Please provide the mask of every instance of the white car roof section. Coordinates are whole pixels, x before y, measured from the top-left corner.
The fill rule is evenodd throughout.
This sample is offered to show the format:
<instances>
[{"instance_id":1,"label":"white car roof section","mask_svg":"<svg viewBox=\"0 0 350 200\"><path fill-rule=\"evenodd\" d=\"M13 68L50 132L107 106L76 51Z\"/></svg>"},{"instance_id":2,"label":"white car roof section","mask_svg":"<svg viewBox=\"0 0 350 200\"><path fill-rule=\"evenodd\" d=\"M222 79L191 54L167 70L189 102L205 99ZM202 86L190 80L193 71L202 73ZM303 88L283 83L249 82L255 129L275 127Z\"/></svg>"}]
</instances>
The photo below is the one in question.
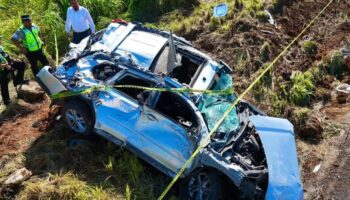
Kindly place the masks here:
<instances>
[{"instance_id":1,"label":"white car roof section","mask_svg":"<svg viewBox=\"0 0 350 200\"><path fill-rule=\"evenodd\" d=\"M109 52L115 51L120 54L124 56L130 54L136 63L142 67L148 69L159 52L161 50L168 40L168 39L156 34L143 31L133 30L137 25L130 23L126 26L115 23L109 25L104 34L102 40L93 45L92 50L105 50Z\"/></svg>"},{"instance_id":2,"label":"white car roof section","mask_svg":"<svg viewBox=\"0 0 350 200\"><path fill-rule=\"evenodd\" d=\"M157 55L164 46L168 40L168 39L155 34L141 31L134 31L121 43L116 52L122 54L126 52L130 53L133 57L133 58L137 63L138 64L147 69L150 67L153 61L156 57Z\"/></svg>"}]
</instances>

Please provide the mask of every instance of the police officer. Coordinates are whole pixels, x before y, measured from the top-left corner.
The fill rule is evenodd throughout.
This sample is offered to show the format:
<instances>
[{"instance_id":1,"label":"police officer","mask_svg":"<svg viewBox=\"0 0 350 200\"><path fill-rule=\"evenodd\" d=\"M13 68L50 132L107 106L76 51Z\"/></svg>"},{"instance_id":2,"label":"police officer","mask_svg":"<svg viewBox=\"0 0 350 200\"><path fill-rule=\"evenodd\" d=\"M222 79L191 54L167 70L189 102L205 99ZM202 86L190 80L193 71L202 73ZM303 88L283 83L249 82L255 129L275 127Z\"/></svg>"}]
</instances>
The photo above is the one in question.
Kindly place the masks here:
<instances>
[{"instance_id":1,"label":"police officer","mask_svg":"<svg viewBox=\"0 0 350 200\"><path fill-rule=\"evenodd\" d=\"M1 45L2 43L2 36L0 36L0 77L1 93L4 104L7 105L10 103L10 99L8 87L10 77L11 73L13 77L13 83L15 87L20 84L26 83L28 82L23 80L25 67L25 63L22 61L17 59L13 59L6 53L4 51Z\"/></svg>"},{"instance_id":2,"label":"police officer","mask_svg":"<svg viewBox=\"0 0 350 200\"><path fill-rule=\"evenodd\" d=\"M29 15L22 15L21 17L23 25L16 32L12 37L11 39L12 41L28 59L30 63L32 71L34 76L36 76L39 71L37 64L39 60L40 61L42 65L48 65L49 63L47 59L42 50L42 47L44 43L42 42L41 35L39 27L33 24L32 25L31 19Z\"/></svg>"}]
</instances>

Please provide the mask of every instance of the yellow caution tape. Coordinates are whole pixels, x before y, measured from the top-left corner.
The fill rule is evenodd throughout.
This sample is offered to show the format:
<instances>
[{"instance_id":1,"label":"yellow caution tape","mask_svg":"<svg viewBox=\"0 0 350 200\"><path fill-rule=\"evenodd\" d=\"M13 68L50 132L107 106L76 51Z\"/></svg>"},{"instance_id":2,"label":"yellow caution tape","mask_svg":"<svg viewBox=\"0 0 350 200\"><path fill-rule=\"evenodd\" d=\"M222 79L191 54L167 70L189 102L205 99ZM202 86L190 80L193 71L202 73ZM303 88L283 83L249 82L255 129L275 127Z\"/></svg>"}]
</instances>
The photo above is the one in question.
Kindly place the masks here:
<instances>
[{"instance_id":1,"label":"yellow caution tape","mask_svg":"<svg viewBox=\"0 0 350 200\"><path fill-rule=\"evenodd\" d=\"M113 88L122 88L137 89L149 91L169 92L182 93L200 93L210 95L222 95L233 94L236 92L231 88L223 90L205 90L186 88L157 88L147 87L132 85L116 85L112 87L100 85L97 86L93 86L86 89L79 90L75 91L65 91L61 93L50 95L50 98L53 100L61 99L74 96L85 94L89 94L95 91L100 91L107 90Z\"/></svg>"},{"instance_id":2,"label":"yellow caution tape","mask_svg":"<svg viewBox=\"0 0 350 200\"><path fill-rule=\"evenodd\" d=\"M85 89L74 91L65 91L57 94L51 95L50 96L51 99L54 100L61 99L74 96L85 94L89 94L95 91L100 91L109 89L108 88L108 87L100 85L96 86L93 86Z\"/></svg>"},{"instance_id":3,"label":"yellow caution tape","mask_svg":"<svg viewBox=\"0 0 350 200\"><path fill-rule=\"evenodd\" d=\"M223 116L216 124L205 139L204 141L208 141L214 134L224 121L229 114L235 107L239 101L241 101L246 94L256 85L259 81L273 66L290 48L311 26L324 12L334 0L330 0L329 2L319 13L300 33L300 34L291 41L288 46L286 46L282 52L275 58L271 64L266 67L262 72L250 85L231 105L229 109L225 112ZM163 200L165 196L169 191L171 188L180 177L186 169L198 154L202 148L206 145L205 143L201 143L179 171L163 192L159 197L158 200Z\"/></svg>"},{"instance_id":4,"label":"yellow caution tape","mask_svg":"<svg viewBox=\"0 0 350 200\"><path fill-rule=\"evenodd\" d=\"M231 88L223 90L205 90L186 88L155 88L147 87L132 85L116 85L115 88L127 88L144 90L149 91L169 92L182 93L199 93L211 95L218 94L223 95L227 94L231 94L235 93L233 89L234 88Z\"/></svg>"}]
</instances>

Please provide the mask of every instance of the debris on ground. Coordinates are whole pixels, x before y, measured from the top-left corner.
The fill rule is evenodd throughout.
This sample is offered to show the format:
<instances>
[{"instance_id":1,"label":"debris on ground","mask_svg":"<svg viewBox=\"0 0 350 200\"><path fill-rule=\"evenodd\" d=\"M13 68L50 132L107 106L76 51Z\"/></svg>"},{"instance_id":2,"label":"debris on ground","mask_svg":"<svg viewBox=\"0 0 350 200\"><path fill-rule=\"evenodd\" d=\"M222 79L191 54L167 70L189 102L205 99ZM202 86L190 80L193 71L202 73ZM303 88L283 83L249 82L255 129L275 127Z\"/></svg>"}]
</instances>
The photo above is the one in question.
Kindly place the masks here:
<instances>
[{"instance_id":1,"label":"debris on ground","mask_svg":"<svg viewBox=\"0 0 350 200\"><path fill-rule=\"evenodd\" d=\"M350 85L348 84L342 84L340 85L336 88L337 92L337 102L340 104L345 104L350 102Z\"/></svg>"},{"instance_id":2,"label":"debris on ground","mask_svg":"<svg viewBox=\"0 0 350 200\"><path fill-rule=\"evenodd\" d=\"M315 167L313 171L313 173L317 173L320 169L321 168L321 164L320 164L316 166Z\"/></svg>"},{"instance_id":3,"label":"debris on ground","mask_svg":"<svg viewBox=\"0 0 350 200\"><path fill-rule=\"evenodd\" d=\"M45 92L42 89L37 82L33 81L31 81L27 84L24 84L17 86L17 90L18 98L23 99L30 103L41 100L43 100Z\"/></svg>"},{"instance_id":4,"label":"debris on ground","mask_svg":"<svg viewBox=\"0 0 350 200\"><path fill-rule=\"evenodd\" d=\"M15 184L19 184L28 179L32 176L32 172L28 170L25 168L21 168L10 175L4 183L6 185Z\"/></svg>"},{"instance_id":5,"label":"debris on ground","mask_svg":"<svg viewBox=\"0 0 350 200\"><path fill-rule=\"evenodd\" d=\"M319 118L312 116L307 120L307 121L305 125L301 127L300 132L300 136L303 138L311 138L318 139L322 138L323 128L323 124Z\"/></svg>"}]
</instances>

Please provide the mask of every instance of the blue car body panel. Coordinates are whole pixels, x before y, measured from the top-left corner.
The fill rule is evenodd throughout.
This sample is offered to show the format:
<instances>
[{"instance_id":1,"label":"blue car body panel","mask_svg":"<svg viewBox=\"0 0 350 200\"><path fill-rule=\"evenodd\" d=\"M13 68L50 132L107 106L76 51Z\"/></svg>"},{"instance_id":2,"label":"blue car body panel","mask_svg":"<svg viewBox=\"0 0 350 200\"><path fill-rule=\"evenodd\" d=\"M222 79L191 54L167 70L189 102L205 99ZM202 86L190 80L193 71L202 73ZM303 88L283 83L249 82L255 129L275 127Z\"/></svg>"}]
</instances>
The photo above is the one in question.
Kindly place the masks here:
<instances>
[{"instance_id":1,"label":"blue car body panel","mask_svg":"<svg viewBox=\"0 0 350 200\"><path fill-rule=\"evenodd\" d=\"M131 95L120 89L113 88L103 91L94 92L88 95L80 96L91 103L95 118L94 131L104 137L118 145L124 146L170 177L174 177L192 154L199 144L207 147L201 150L199 158L195 159L185 171L182 178L201 168L208 167L218 170L230 178L236 186L246 190L243 194L253 194L256 183L252 183L253 188L245 187L246 169L236 162L232 162L231 156L235 156L233 149L235 140L247 136L257 137L253 129L244 128L236 139L231 134L231 130L220 130L226 135L210 140L204 140L209 133L208 122L203 115L203 110L199 109L199 104L203 97L201 93L176 93L168 99L161 101L169 103L161 106L168 107L179 105L178 110L186 110L186 115L192 116L189 121L177 116L172 116L156 107L161 97L160 92L154 91L150 92L144 102L140 101L139 96ZM39 82L46 87L51 94L57 94L63 91L76 91L98 85L104 85L112 87L123 83L122 79L128 76L153 83L148 87L165 88L180 88L185 86L195 89L226 89L232 87L232 82L224 82L227 87L219 88L220 84L218 77L225 77L222 73L226 74L229 81L231 77L230 68L221 62L216 62L206 55L189 45L185 45L177 38L177 52L199 66L189 82L183 83L174 78L162 76L170 71L161 71L157 74L153 74L157 66L157 62L168 42L168 38L164 36L164 32L142 31L136 24L123 25L112 22L103 34L102 39L91 46L90 54L86 54L78 59L77 55L82 55L84 49L88 42L86 37L72 52L72 57L59 66L53 74L48 66L44 67L38 75ZM266 194L266 199L303 199L303 193L302 184L300 178L295 141L292 124L287 120L268 117L248 104L246 109L250 112L240 111L241 117L236 116L239 109L234 111L234 119L225 125L230 129L236 130L238 126L245 127L248 123L248 116L256 128L265 151L268 168L263 160L264 169L259 171L265 176L268 169L268 188ZM116 70L114 74L105 79L96 78L94 72L102 65L110 65ZM219 114L214 116L213 113L206 115L216 122L226 110L213 107ZM221 96L217 101L212 101L209 105L223 105ZM220 154L227 149L228 155ZM195 122L195 127L186 122ZM226 105L230 105L231 100L227 100ZM214 140L213 145L207 145ZM259 151L262 149L259 143ZM138 95L142 96L141 91Z\"/></svg>"},{"instance_id":2,"label":"blue car body panel","mask_svg":"<svg viewBox=\"0 0 350 200\"><path fill-rule=\"evenodd\" d=\"M287 119L274 118L265 116L251 116L250 119L254 124L262 142L267 160L269 175L268 189L266 195L266 199L298 200L303 199L303 190L298 165L297 154L293 126Z\"/></svg>"}]
</instances>

